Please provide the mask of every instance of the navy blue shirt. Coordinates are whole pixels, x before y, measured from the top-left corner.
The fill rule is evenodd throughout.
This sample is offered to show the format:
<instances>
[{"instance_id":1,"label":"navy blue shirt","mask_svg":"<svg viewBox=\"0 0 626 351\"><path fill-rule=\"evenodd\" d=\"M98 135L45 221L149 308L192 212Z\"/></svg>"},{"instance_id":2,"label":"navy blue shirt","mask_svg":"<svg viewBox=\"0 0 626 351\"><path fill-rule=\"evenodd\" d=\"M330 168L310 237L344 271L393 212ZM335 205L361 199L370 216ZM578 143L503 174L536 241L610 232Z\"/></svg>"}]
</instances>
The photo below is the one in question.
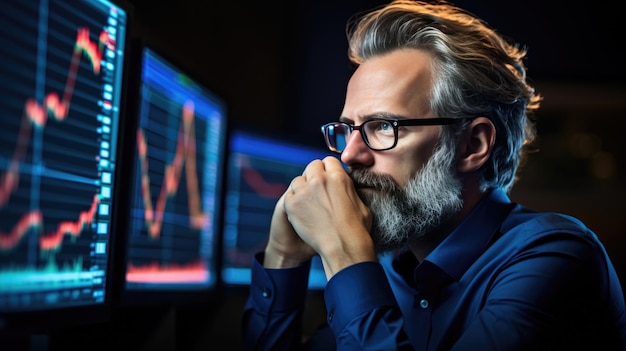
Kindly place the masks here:
<instances>
[{"instance_id":1,"label":"navy blue shirt","mask_svg":"<svg viewBox=\"0 0 626 351\"><path fill-rule=\"evenodd\" d=\"M511 202L502 189L495 189L476 206L469 216L420 263L409 253L381 255L379 262L364 262L347 267L333 276L328 282L324 292L327 314L328 329L318 337L314 336L306 347L322 350L502 350L560 350L583 349L626 350L626 311L620 282L605 249L595 234L577 219L562 214L533 212ZM242 318L244 350L289 350L306 348L301 342L301 321L307 290L309 263L287 269L263 269L261 252L254 263L250 294Z\"/></svg>"}]
</instances>

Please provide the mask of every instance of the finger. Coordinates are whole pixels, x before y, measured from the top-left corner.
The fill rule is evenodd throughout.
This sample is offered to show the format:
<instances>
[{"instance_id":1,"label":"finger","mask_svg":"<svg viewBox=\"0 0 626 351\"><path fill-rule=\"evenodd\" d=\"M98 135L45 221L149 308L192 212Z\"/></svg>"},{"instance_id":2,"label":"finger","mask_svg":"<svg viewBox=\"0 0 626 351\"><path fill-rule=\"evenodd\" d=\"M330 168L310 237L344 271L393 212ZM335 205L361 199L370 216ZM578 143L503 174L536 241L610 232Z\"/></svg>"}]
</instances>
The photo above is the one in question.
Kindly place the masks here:
<instances>
[{"instance_id":1,"label":"finger","mask_svg":"<svg viewBox=\"0 0 626 351\"><path fill-rule=\"evenodd\" d=\"M298 189L301 182L304 181L304 177L302 176L295 176L291 181L288 188L287 193L295 194L296 190L297 189Z\"/></svg>"},{"instance_id":2,"label":"finger","mask_svg":"<svg viewBox=\"0 0 626 351\"><path fill-rule=\"evenodd\" d=\"M305 168L302 174L302 178L303 176L306 181L306 177L307 173L310 174L315 174L315 173L324 171L324 165L322 161L318 159L315 160L311 161Z\"/></svg>"},{"instance_id":3,"label":"finger","mask_svg":"<svg viewBox=\"0 0 626 351\"><path fill-rule=\"evenodd\" d=\"M346 172L342 163L337 157L331 156L326 156L322 161L325 171L329 172L334 171L341 171Z\"/></svg>"},{"instance_id":4,"label":"finger","mask_svg":"<svg viewBox=\"0 0 626 351\"><path fill-rule=\"evenodd\" d=\"M288 186L288 187L285 193L283 194L291 194L295 193L294 186L294 182L295 178L293 178Z\"/></svg>"}]
</instances>

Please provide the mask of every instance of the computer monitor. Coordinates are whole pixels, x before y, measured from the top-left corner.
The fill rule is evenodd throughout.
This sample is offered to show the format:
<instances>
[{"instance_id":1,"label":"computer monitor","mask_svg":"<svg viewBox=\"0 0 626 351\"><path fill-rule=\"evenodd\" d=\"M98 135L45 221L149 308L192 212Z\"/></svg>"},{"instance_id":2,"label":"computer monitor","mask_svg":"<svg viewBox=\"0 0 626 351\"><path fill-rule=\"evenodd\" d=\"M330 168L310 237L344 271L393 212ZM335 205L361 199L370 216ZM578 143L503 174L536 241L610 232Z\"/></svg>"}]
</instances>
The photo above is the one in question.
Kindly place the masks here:
<instances>
[{"instance_id":1,"label":"computer monitor","mask_svg":"<svg viewBox=\"0 0 626 351\"><path fill-rule=\"evenodd\" d=\"M109 289L115 221L117 190L120 179L118 172L118 142L120 138L130 8L124 3L105 0L49 0L45 1L3 1L0 7L0 85L0 163L0 332L20 330L44 332L68 326L108 320L110 311Z\"/></svg>"},{"instance_id":2,"label":"computer monitor","mask_svg":"<svg viewBox=\"0 0 626 351\"><path fill-rule=\"evenodd\" d=\"M293 139L280 138L267 133L238 130L233 130L229 137L229 154L226 167L227 177L224 204L222 279L226 286L246 286L250 284L254 254L263 250L266 245L272 216L276 202L285 191L294 177L302 174L307 164L314 159L322 159L331 154L323 145L313 145ZM327 280L319 256L313 256L309 278L309 289L319 290L324 288Z\"/></svg>"},{"instance_id":3,"label":"computer monitor","mask_svg":"<svg viewBox=\"0 0 626 351\"><path fill-rule=\"evenodd\" d=\"M121 295L121 304L126 306L155 304L172 305L197 303L210 300L215 294L219 280L217 271L221 213L222 181L226 142L227 111L225 102L180 65L148 45L142 43L139 54L140 81L137 85L137 122L133 147L127 151L132 154L132 169L127 175L130 186L127 192L126 230L124 279Z\"/></svg>"}]
</instances>

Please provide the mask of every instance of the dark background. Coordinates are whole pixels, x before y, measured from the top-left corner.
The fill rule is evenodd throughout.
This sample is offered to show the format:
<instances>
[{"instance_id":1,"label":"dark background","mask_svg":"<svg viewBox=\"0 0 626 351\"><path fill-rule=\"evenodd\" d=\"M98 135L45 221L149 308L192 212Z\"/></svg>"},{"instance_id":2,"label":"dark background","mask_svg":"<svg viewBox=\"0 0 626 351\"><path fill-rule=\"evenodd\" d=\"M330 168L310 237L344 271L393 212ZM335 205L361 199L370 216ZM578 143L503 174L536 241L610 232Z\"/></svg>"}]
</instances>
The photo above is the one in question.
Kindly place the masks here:
<instances>
[{"instance_id":1,"label":"dark background","mask_svg":"<svg viewBox=\"0 0 626 351\"><path fill-rule=\"evenodd\" d=\"M528 47L527 67L530 80L545 99L538 114L539 152L532 154L512 195L513 199L536 209L569 213L585 221L604 242L621 276L626 279L624 224L625 166L623 141L626 113L626 70L621 52L625 42L618 20L621 10L598 1L579 4L563 0L549 1L534 0L513 2L492 0L478 1L464 0L456 3L482 17L501 33ZM261 130L322 145L319 125L336 119L341 111L346 83L353 68L347 59L345 24L350 15L384 3L380 1L339 0L268 2L255 1L151 0L131 0L135 34L226 100L231 126ZM72 330L47 340L51 349L86 349L86 345L101 346L106 349L115 346L141 350L240 350L239 320L246 294L246 289L224 289L214 305L174 309L152 309L116 316L111 325L95 327L104 331L97 333L92 328ZM325 317L321 293L311 293L305 331L309 332Z\"/></svg>"},{"instance_id":2,"label":"dark background","mask_svg":"<svg viewBox=\"0 0 626 351\"><path fill-rule=\"evenodd\" d=\"M134 7L137 32L152 46L163 49L176 61L225 98L229 104L232 121L274 130L282 130L307 134L316 134L320 123L332 120L341 112L345 85L352 68L347 59L345 24L350 15L384 3L380 0L290 1L284 4L254 1L146 0L130 0ZM601 88L623 87L626 69L618 53L624 42L618 23L619 10L600 3L589 2L582 6L561 0L547 2L538 0L522 1L516 4L494 0L480 1L463 0L457 3L485 19L503 34L530 48L527 60L528 74L546 96L545 105L564 106L572 102L587 104L605 104L620 98L607 96Z\"/></svg>"}]
</instances>

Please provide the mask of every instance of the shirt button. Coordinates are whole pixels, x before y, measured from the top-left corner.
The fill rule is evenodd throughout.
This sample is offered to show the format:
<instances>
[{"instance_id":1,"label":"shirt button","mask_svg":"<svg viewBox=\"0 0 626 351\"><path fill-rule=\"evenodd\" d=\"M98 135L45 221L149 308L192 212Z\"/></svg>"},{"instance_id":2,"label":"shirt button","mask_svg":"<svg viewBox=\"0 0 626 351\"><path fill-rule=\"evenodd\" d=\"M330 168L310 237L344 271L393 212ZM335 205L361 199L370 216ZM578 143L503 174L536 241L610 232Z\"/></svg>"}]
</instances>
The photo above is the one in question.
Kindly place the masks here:
<instances>
[{"instance_id":1,"label":"shirt button","mask_svg":"<svg viewBox=\"0 0 626 351\"><path fill-rule=\"evenodd\" d=\"M429 303L428 300L424 299L420 300L420 304L419 302L421 308L425 309L429 307Z\"/></svg>"},{"instance_id":2,"label":"shirt button","mask_svg":"<svg viewBox=\"0 0 626 351\"><path fill-rule=\"evenodd\" d=\"M331 311L328 315L328 321L331 322L332 322L334 315L333 311L332 313Z\"/></svg>"},{"instance_id":3,"label":"shirt button","mask_svg":"<svg viewBox=\"0 0 626 351\"><path fill-rule=\"evenodd\" d=\"M271 290L267 288L263 288L261 293L262 297L269 298L271 295Z\"/></svg>"}]
</instances>

